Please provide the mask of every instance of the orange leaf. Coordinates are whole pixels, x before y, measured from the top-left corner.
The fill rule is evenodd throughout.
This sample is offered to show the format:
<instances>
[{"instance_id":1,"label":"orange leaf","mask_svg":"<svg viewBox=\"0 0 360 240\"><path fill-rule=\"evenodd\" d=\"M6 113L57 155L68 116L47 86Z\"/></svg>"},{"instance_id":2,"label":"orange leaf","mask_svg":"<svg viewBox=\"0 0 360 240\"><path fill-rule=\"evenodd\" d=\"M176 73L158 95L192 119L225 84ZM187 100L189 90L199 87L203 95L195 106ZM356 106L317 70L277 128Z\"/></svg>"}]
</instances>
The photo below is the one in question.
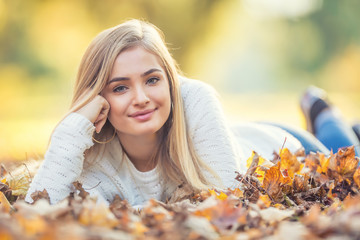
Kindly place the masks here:
<instances>
[{"instance_id":1,"label":"orange leaf","mask_svg":"<svg viewBox=\"0 0 360 240\"><path fill-rule=\"evenodd\" d=\"M85 205L82 210L79 217L79 222L84 225L88 226L89 225L101 226L103 227L112 228L114 227L119 223L113 214L106 205L102 204L98 205L91 205L94 203L91 203L87 204L82 204Z\"/></svg>"},{"instance_id":2,"label":"orange leaf","mask_svg":"<svg viewBox=\"0 0 360 240\"><path fill-rule=\"evenodd\" d=\"M281 172L280 169L280 162L275 166L271 167L265 174L263 183L263 187L270 197L276 201L281 201L283 197L282 194L282 186L291 183L291 179L288 177L284 177Z\"/></svg>"},{"instance_id":3,"label":"orange leaf","mask_svg":"<svg viewBox=\"0 0 360 240\"><path fill-rule=\"evenodd\" d=\"M360 187L360 168L357 168L353 176L353 179L355 183L358 187L359 189Z\"/></svg>"},{"instance_id":4,"label":"orange leaf","mask_svg":"<svg viewBox=\"0 0 360 240\"><path fill-rule=\"evenodd\" d=\"M348 178L353 177L354 174L359 163L359 158L355 157L355 153L354 146L345 148L339 150L338 153L331 156L329 163L329 167L328 168L332 171L333 171L339 175L339 182L341 182L345 179Z\"/></svg>"},{"instance_id":5,"label":"orange leaf","mask_svg":"<svg viewBox=\"0 0 360 240\"><path fill-rule=\"evenodd\" d=\"M319 156L321 171L321 173L326 173L328 169L329 163L329 158L326 158L324 154L320 153L319 152Z\"/></svg>"},{"instance_id":6,"label":"orange leaf","mask_svg":"<svg viewBox=\"0 0 360 240\"><path fill-rule=\"evenodd\" d=\"M39 215L34 215L26 216L22 214L16 214L15 217L17 220L19 224L24 230L27 235L34 236L34 235L44 233L47 229L48 231L48 227L47 223L43 217Z\"/></svg>"},{"instance_id":7,"label":"orange leaf","mask_svg":"<svg viewBox=\"0 0 360 240\"><path fill-rule=\"evenodd\" d=\"M236 197L240 198L244 197L244 192L239 189L240 188L235 188L234 190L230 190L231 194L232 194Z\"/></svg>"}]
</instances>

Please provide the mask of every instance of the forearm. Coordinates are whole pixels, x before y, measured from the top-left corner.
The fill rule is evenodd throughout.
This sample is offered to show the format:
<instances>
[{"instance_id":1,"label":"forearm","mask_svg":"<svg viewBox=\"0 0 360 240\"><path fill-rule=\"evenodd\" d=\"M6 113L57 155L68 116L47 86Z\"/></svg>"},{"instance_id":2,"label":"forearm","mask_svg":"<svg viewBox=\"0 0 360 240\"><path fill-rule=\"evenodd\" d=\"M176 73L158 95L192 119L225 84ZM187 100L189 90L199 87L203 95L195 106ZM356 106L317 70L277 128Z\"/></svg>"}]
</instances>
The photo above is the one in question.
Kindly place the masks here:
<instances>
[{"instance_id":1,"label":"forearm","mask_svg":"<svg viewBox=\"0 0 360 240\"><path fill-rule=\"evenodd\" d=\"M43 191L45 188L49 195L51 203L55 203L65 198L72 190L72 183L78 179L82 171L85 150L91 147L93 144L91 137L94 130L94 126L89 120L78 114L72 113L61 122L55 130L52 136L50 145L45 156L44 161L33 180L25 200L29 202L32 202L31 194L37 191Z\"/></svg>"}]
</instances>

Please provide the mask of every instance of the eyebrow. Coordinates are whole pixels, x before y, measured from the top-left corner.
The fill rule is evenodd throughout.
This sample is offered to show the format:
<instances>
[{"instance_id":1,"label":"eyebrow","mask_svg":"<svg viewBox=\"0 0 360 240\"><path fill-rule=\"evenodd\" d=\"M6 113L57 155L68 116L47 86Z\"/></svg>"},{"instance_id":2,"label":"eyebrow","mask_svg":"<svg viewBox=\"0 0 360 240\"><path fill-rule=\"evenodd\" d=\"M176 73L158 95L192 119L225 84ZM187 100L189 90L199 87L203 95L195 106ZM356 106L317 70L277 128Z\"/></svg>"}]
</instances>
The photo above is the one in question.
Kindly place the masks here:
<instances>
[{"instance_id":1,"label":"eyebrow","mask_svg":"<svg viewBox=\"0 0 360 240\"><path fill-rule=\"evenodd\" d=\"M162 70L157 68L153 68L141 74L141 77L144 77L151 74L155 72L162 72ZM116 77L112 79L106 84L111 84L113 82L123 81L130 80L130 78L126 77Z\"/></svg>"}]
</instances>

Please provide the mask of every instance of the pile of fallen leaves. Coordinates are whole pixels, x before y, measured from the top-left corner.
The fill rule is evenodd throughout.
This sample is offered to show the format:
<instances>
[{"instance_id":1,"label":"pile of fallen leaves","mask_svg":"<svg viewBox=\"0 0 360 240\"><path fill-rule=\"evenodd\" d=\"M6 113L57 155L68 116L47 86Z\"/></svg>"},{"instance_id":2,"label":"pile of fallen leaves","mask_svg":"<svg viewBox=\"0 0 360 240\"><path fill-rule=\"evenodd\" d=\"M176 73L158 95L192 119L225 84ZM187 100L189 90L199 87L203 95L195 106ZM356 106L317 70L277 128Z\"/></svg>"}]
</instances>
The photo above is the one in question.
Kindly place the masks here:
<instances>
[{"instance_id":1,"label":"pile of fallen leaves","mask_svg":"<svg viewBox=\"0 0 360 240\"><path fill-rule=\"evenodd\" d=\"M320 153L305 155L302 151L292 154L285 148L270 161L262 158L255 153L248 160L248 171L244 174L237 173L238 187L224 191L211 190L194 193L185 185L179 187L170 200L166 203L150 200L142 210L135 210L126 201L116 197L110 206L96 204L95 200L91 199L79 183L73 183L78 191L56 205L50 205L46 191L33 193L34 205L27 204L23 200L30 179L29 174L14 176L1 167L0 200L0 239L154 239L254 239L265 238L269 239L324 238L338 237L352 239L360 239L360 176L359 159L355 156L354 147L341 149L328 157Z\"/></svg>"}]
</instances>

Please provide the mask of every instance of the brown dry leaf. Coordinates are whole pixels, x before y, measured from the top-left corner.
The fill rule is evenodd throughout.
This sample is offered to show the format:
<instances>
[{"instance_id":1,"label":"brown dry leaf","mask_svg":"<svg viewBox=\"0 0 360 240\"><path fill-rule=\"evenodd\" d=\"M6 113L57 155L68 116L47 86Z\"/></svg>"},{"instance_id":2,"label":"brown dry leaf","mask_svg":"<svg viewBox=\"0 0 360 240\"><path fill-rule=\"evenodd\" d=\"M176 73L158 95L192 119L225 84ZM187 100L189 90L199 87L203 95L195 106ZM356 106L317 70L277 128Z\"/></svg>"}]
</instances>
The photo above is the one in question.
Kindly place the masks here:
<instances>
[{"instance_id":1,"label":"brown dry leaf","mask_svg":"<svg viewBox=\"0 0 360 240\"><path fill-rule=\"evenodd\" d=\"M265 174L264 180L263 183L263 187L267 194L276 202L280 202L283 200L282 189L283 186L291 183L291 179L288 177L284 177L280 170L280 162L275 166L271 167Z\"/></svg>"},{"instance_id":2,"label":"brown dry leaf","mask_svg":"<svg viewBox=\"0 0 360 240\"><path fill-rule=\"evenodd\" d=\"M31 198L32 198L34 202L33 202L34 204L37 200L42 199L46 199L50 204L50 199L48 194L45 188L43 191L36 191L31 194Z\"/></svg>"},{"instance_id":3,"label":"brown dry leaf","mask_svg":"<svg viewBox=\"0 0 360 240\"><path fill-rule=\"evenodd\" d=\"M251 157L250 156L247 160L247 166L246 166L248 169L246 173L246 175L252 175L255 171L259 165L259 155L254 151L253 150Z\"/></svg>"},{"instance_id":4,"label":"brown dry leaf","mask_svg":"<svg viewBox=\"0 0 360 240\"><path fill-rule=\"evenodd\" d=\"M73 185L79 192L79 196L83 199L85 199L88 195L89 197L89 193L87 191L86 192L82 186L83 185L79 182L77 181L73 183Z\"/></svg>"},{"instance_id":5,"label":"brown dry leaf","mask_svg":"<svg viewBox=\"0 0 360 240\"><path fill-rule=\"evenodd\" d=\"M310 177L309 175L301 175L295 174L293 181L293 189L294 193L304 192L308 191L309 188L308 181Z\"/></svg>"},{"instance_id":6,"label":"brown dry leaf","mask_svg":"<svg viewBox=\"0 0 360 240\"><path fill-rule=\"evenodd\" d=\"M194 189L188 184L182 183L184 184L179 185L176 189L172 194L170 199L166 202L170 204L192 197L194 194Z\"/></svg>"},{"instance_id":7,"label":"brown dry leaf","mask_svg":"<svg viewBox=\"0 0 360 240\"><path fill-rule=\"evenodd\" d=\"M322 171L320 163L319 155L312 152L310 154L306 156L305 161L305 167L309 169L312 174L316 173L321 173Z\"/></svg>"},{"instance_id":8,"label":"brown dry leaf","mask_svg":"<svg viewBox=\"0 0 360 240\"><path fill-rule=\"evenodd\" d=\"M353 176L357 168L359 163L359 158L355 157L355 153L354 146L350 147L344 148L343 149L339 149L338 153L337 153L330 157L328 169L330 172L328 171L330 176L333 176L340 182L348 178L354 177Z\"/></svg>"}]
</instances>

